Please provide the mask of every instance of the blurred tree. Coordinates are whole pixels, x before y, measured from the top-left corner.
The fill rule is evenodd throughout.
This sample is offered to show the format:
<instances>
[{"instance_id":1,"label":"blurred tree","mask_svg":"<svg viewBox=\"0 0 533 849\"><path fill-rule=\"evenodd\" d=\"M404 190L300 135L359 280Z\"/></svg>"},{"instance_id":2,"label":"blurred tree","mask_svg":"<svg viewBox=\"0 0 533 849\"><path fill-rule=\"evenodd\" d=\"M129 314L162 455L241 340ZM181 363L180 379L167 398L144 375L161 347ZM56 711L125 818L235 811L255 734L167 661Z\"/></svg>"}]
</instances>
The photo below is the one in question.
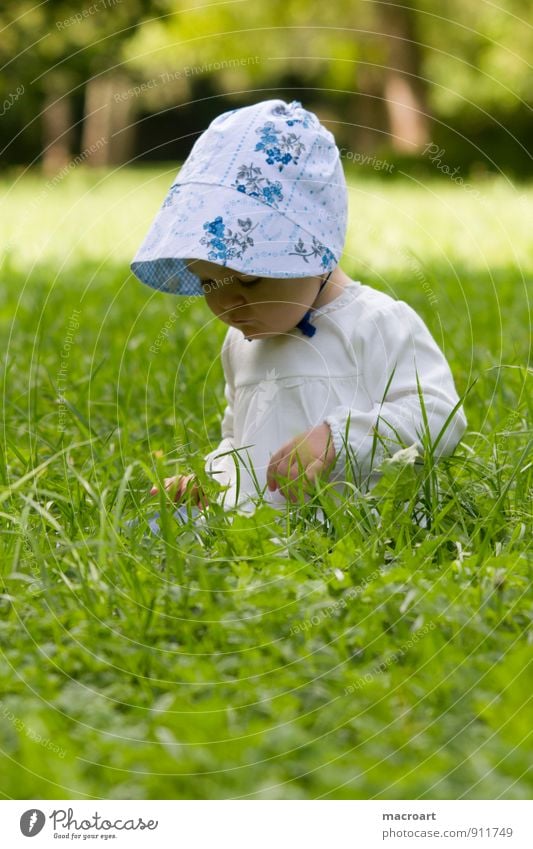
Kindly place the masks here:
<instances>
[{"instance_id":1,"label":"blurred tree","mask_svg":"<svg viewBox=\"0 0 533 849\"><path fill-rule=\"evenodd\" d=\"M166 80L166 84L156 84L141 97L146 112L186 101L195 77L212 76L216 90L247 102L252 94L277 89L289 78L308 98L323 101L317 110L321 116L334 117L342 138L366 149L386 145L400 152L416 153L439 128L432 123L432 114L439 119L461 115L458 132L462 134L470 121L495 124L499 113L526 108L524 101L531 103L530 68L527 61L531 44L530 0L505 0L505 7L482 0L449 0L445 7L436 0L353 0L348 6L339 0L271 0L267 5L236 0L216 5L203 5L197 0L178 1L183 14L145 23L125 47L129 68L150 81ZM332 115L325 104L330 99L337 114Z\"/></svg>"},{"instance_id":2,"label":"blurred tree","mask_svg":"<svg viewBox=\"0 0 533 849\"><path fill-rule=\"evenodd\" d=\"M418 152L430 140L429 120L425 86L422 80L422 71L423 59L418 29L420 17L417 13L416 4L413 0L404 0L403 4L375 1L377 22L385 38L387 46L387 60L383 75L383 93L389 121L390 139L391 147L398 152L412 154Z\"/></svg>"},{"instance_id":3,"label":"blurred tree","mask_svg":"<svg viewBox=\"0 0 533 849\"><path fill-rule=\"evenodd\" d=\"M270 0L269 4L235 1L208 6L187 1L187 12L162 21L147 22L127 45L126 52L129 70L151 84L140 97L144 111L170 109L185 102L196 93L198 79L211 76L216 90L238 104L280 95L279 91L295 89L294 96L308 103L313 101L319 116L350 132L354 122L339 112L340 100L356 92L357 58L368 50L368 44L361 43L346 19L345 9L339 0L325 4L316 0ZM360 0L354 0L353 6L359 7Z\"/></svg>"},{"instance_id":4,"label":"blurred tree","mask_svg":"<svg viewBox=\"0 0 533 849\"><path fill-rule=\"evenodd\" d=\"M32 106L24 111L29 123L18 132L25 132L37 118L41 119L42 164L46 173L53 173L70 161L76 123L74 102L81 95L84 100L81 139L83 159L91 164L107 164L124 159L128 145L125 132L116 143L114 134L130 124L126 100L120 109L115 107L114 94L122 88L126 81L124 74L120 73L121 51L145 18L167 14L172 0L94 0L85 6L65 0L47 0L39 4L21 0L16 3L0 2L0 59L5 69L4 87L24 83L26 102ZM11 145L17 141L18 135L10 140Z\"/></svg>"},{"instance_id":5,"label":"blurred tree","mask_svg":"<svg viewBox=\"0 0 533 849\"><path fill-rule=\"evenodd\" d=\"M0 59L4 67L0 88L4 101L3 128L10 139L6 149L35 150L35 128L40 118L44 167L54 171L69 159L73 145L79 143L88 162L103 164L128 160L138 116L150 127L154 115L162 126L167 112L170 118L164 132L191 138L206 125L210 99L218 110L217 96L227 97L233 105L279 95L301 99L326 120L341 143L367 150L385 147L408 153L416 152L447 125L464 147L469 132L497 130L515 145L511 124L529 119L531 104L529 0L504 0L504 5L482 0L448 0L445 7L435 0L354 0L347 5L339 0L272 0L267 4L238 0L215 3L196 0L89 0L82 8L66 0L46 0L34 6L29 0L0 1ZM192 100L197 122L185 126L178 120ZM14 98L21 85L24 93Z\"/></svg>"},{"instance_id":6,"label":"blurred tree","mask_svg":"<svg viewBox=\"0 0 533 849\"><path fill-rule=\"evenodd\" d=\"M505 0L496 4L483 0L448 0L444 8L433 0L418 0L419 29L423 37L424 65L425 75L432 81L431 100L433 108L443 115L474 113L479 117L479 109L497 112L511 112L525 102L532 104L532 76L530 63L533 45L533 28L531 24L532 0Z\"/></svg>"}]
</instances>

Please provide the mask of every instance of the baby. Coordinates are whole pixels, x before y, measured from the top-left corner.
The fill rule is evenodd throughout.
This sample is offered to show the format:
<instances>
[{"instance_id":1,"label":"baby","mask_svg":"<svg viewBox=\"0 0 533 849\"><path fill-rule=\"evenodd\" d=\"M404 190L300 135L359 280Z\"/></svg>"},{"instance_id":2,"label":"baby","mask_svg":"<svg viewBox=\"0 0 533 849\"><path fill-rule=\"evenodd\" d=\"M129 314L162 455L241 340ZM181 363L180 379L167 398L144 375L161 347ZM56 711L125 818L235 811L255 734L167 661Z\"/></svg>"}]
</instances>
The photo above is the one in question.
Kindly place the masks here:
<instances>
[{"instance_id":1,"label":"baby","mask_svg":"<svg viewBox=\"0 0 533 849\"><path fill-rule=\"evenodd\" d=\"M221 350L226 401L220 445L206 456L206 470L224 485L223 502L226 506L253 504L259 494L274 507L307 495L319 477L342 489L348 467L356 471L361 489L373 480L372 470L398 449L415 444L421 451L423 433L428 431L437 455L451 454L465 430L466 422L447 361L420 317L406 304L349 278L339 267L347 226L347 189L337 147L331 133L297 101L270 100L219 115L198 139L175 180L130 268L141 281L161 291L182 295L203 295L210 311L229 327ZM164 481L177 501L188 491L200 507L206 508L206 497L192 475L181 475Z\"/></svg>"}]
</instances>

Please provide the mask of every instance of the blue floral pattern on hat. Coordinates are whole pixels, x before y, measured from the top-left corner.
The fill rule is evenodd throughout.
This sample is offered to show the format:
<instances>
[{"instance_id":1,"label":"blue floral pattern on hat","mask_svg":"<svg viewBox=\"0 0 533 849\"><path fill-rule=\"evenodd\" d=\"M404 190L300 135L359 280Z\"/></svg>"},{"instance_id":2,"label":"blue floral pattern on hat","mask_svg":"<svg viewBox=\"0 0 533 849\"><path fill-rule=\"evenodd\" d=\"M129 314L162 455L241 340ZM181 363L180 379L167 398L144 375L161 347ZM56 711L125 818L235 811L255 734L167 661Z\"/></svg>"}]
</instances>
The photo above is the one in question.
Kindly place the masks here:
<instances>
[{"instance_id":1,"label":"blue floral pattern on hat","mask_svg":"<svg viewBox=\"0 0 533 849\"><path fill-rule=\"evenodd\" d=\"M303 119L301 118L290 117L286 120L287 126L292 126L296 124L301 124L306 129L316 126L318 122L316 121L315 116L303 109L302 104L298 101L292 101L288 106L284 104L276 107L272 111L273 114L279 116L293 116L296 109L300 110L301 114L303 114Z\"/></svg>"},{"instance_id":2,"label":"blue floral pattern on hat","mask_svg":"<svg viewBox=\"0 0 533 849\"><path fill-rule=\"evenodd\" d=\"M301 154L305 149L305 145L295 133L282 134L281 130L276 129L274 123L269 121L255 131L262 137L255 147L255 151L263 151L267 154L266 163L270 165L278 163L278 170L282 171L284 166L288 165L291 162L296 165Z\"/></svg>"},{"instance_id":3,"label":"blue floral pattern on hat","mask_svg":"<svg viewBox=\"0 0 533 849\"><path fill-rule=\"evenodd\" d=\"M208 260L249 275L285 279L322 275L334 268L342 253L347 223L347 191L339 153L333 136L312 112L307 111L297 100L288 103L275 99L232 110L217 117L196 141L191 152L171 183L171 187L130 267L137 278L157 290L180 295L203 295L201 280L188 266L188 258Z\"/></svg>"},{"instance_id":4,"label":"blue floral pattern on hat","mask_svg":"<svg viewBox=\"0 0 533 849\"><path fill-rule=\"evenodd\" d=\"M248 235L254 228L250 219L237 219L242 232L233 231L225 225L222 217L218 216L212 221L203 223L203 228L208 233L200 239L200 244L209 247L208 256L209 261L226 264L228 260L241 257L247 248L254 245L253 239Z\"/></svg>"},{"instance_id":5,"label":"blue floral pattern on hat","mask_svg":"<svg viewBox=\"0 0 533 849\"><path fill-rule=\"evenodd\" d=\"M234 184L237 190L250 196L258 199L276 208L278 203L283 200L282 187L280 181L272 181L262 175L261 167L252 164L248 165L242 164L239 168Z\"/></svg>"},{"instance_id":6,"label":"blue floral pattern on hat","mask_svg":"<svg viewBox=\"0 0 533 849\"><path fill-rule=\"evenodd\" d=\"M288 254L299 256L307 263L309 262L308 257L321 257L321 266L325 271L335 265L336 261L334 256L330 249L329 249L313 237L311 246L306 246L301 237L294 246L295 250Z\"/></svg>"}]
</instances>

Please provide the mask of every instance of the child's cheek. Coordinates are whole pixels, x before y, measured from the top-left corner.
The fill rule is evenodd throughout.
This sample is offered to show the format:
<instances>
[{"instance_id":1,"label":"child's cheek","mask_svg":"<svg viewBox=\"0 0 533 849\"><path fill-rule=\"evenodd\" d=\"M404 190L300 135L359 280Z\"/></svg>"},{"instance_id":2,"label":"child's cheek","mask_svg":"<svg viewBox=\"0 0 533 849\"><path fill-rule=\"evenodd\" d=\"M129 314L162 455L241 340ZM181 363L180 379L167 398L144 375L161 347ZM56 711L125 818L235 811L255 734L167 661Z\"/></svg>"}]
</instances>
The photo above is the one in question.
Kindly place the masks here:
<instances>
[{"instance_id":1,"label":"child's cheek","mask_svg":"<svg viewBox=\"0 0 533 849\"><path fill-rule=\"evenodd\" d=\"M207 306L210 310L212 312L216 315L218 315L219 310L216 309L216 299L210 294L204 294L204 298Z\"/></svg>"}]
</instances>

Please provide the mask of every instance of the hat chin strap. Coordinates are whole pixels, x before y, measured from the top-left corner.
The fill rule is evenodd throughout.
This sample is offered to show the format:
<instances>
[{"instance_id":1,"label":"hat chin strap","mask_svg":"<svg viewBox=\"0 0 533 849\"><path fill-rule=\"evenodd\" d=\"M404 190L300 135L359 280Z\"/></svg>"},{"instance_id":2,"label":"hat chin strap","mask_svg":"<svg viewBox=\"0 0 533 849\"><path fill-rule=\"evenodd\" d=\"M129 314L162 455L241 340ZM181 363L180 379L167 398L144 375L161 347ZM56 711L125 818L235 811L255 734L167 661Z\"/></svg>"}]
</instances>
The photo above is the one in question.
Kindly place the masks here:
<instances>
[{"instance_id":1,"label":"hat chin strap","mask_svg":"<svg viewBox=\"0 0 533 849\"><path fill-rule=\"evenodd\" d=\"M316 332L316 327L310 323L310 318L312 314L314 306L324 286L325 286L334 270L332 270L322 282L313 304L298 323L296 326L306 337L312 337Z\"/></svg>"}]
</instances>

